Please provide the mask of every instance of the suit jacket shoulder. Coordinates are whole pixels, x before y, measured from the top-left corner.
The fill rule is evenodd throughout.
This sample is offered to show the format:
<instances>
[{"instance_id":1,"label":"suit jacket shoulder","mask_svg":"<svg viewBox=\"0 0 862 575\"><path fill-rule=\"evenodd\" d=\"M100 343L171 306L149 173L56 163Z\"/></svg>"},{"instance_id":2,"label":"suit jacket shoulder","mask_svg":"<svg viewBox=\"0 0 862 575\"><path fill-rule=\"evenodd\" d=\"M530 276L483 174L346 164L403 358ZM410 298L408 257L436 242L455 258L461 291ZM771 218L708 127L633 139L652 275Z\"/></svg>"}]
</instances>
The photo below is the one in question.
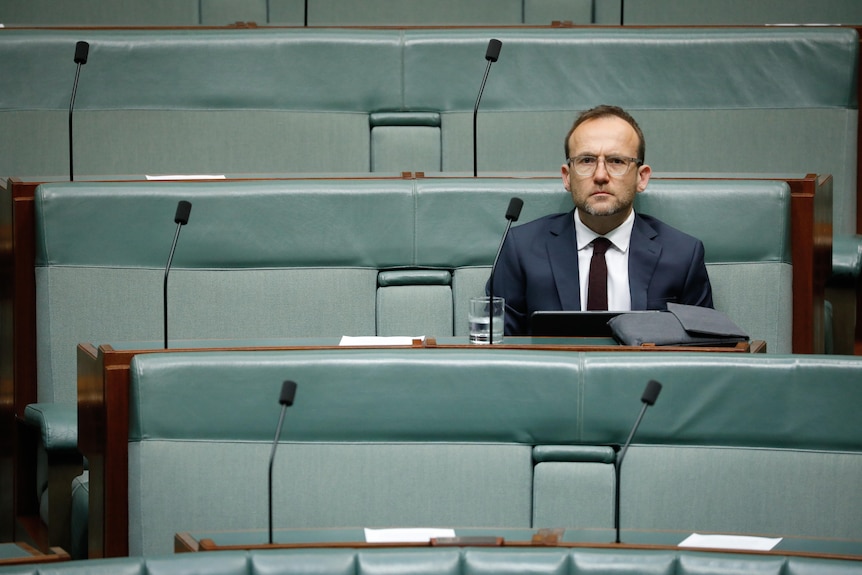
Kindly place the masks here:
<instances>
[{"instance_id":1,"label":"suit jacket shoulder","mask_svg":"<svg viewBox=\"0 0 862 575\"><path fill-rule=\"evenodd\" d=\"M680 230L651 215L636 212L636 227L639 219L641 226L645 224L655 232L656 236L651 237L663 236L665 238L671 238L675 241L702 243L699 239L694 236Z\"/></svg>"}]
</instances>

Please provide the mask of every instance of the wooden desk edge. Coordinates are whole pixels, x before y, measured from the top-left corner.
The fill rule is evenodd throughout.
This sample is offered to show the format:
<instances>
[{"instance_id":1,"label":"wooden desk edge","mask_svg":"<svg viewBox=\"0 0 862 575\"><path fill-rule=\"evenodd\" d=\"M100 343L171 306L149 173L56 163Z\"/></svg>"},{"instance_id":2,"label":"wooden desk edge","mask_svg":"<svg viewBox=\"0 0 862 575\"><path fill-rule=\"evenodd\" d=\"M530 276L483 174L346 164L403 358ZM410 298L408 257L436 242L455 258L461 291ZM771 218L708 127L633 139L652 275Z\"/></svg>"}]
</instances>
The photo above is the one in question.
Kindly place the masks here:
<instances>
[{"instance_id":1,"label":"wooden desk edge","mask_svg":"<svg viewBox=\"0 0 862 575\"><path fill-rule=\"evenodd\" d=\"M681 547L677 545L618 543L612 542L603 543L589 542L555 542L511 541L497 536L495 546L512 547L538 547L598 549L643 550L684 551L770 556L787 556L820 559L835 559L839 560L862 561L862 555L854 555L786 550L756 550L689 547ZM359 549L370 548L413 548L434 546L433 541L423 542L404 542L372 543L360 541L326 542L267 543L240 545L218 545L212 539L204 538L198 541L189 532L175 533L175 553L218 551L251 551L273 549L311 549L330 548L334 549L351 548ZM467 538L463 545L450 545L462 547L474 547Z\"/></svg>"},{"instance_id":2,"label":"wooden desk edge","mask_svg":"<svg viewBox=\"0 0 862 575\"><path fill-rule=\"evenodd\" d=\"M22 557L18 557L0 560L0 566L21 565L67 561L71 560L70 556L62 547L50 547L48 552L44 553L24 542L13 543L29 555Z\"/></svg>"},{"instance_id":3,"label":"wooden desk edge","mask_svg":"<svg viewBox=\"0 0 862 575\"><path fill-rule=\"evenodd\" d=\"M340 345L336 344L318 345L238 345L227 347L218 346L215 340L212 347L187 347L139 349L115 349L109 344L99 345L98 349L91 343L78 343L79 355L84 354L94 361L101 355L116 357L119 361L107 361L106 365L121 365L133 356L142 354L238 351L284 351L351 350L361 349L372 350L403 349L494 349L581 352L642 352L646 351L728 353L766 353L767 343L762 340L753 340L726 346L697 346L644 344L640 346L567 343L563 344L547 343L507 343L488 345L481 345L466 343L439 343L433 336L424 340L414 339L409 345Z\"/></svg>"}]
</instances>

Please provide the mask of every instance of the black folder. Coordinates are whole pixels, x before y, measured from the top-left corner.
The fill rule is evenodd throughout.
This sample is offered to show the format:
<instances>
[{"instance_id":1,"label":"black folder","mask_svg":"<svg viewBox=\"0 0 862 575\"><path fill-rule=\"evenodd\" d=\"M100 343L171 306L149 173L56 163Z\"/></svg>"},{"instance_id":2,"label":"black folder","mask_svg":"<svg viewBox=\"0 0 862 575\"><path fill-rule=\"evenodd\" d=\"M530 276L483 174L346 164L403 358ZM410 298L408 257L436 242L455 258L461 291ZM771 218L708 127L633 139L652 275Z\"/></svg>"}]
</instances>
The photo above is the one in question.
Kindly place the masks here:
<instances>
[{"instance_id":1,"label":"black folder","mask_svg":"<svg viewBox=\"0 0 862 575\"><path fill-rule=\"evenodd\" d=\"M686 346L731 346L749 340L749 335L721 312L711 308L669 303L667 311L644 316L620 315L609 322L613 337L622 344L639 346L644 344Z\"/></svg>"}]
</instances>

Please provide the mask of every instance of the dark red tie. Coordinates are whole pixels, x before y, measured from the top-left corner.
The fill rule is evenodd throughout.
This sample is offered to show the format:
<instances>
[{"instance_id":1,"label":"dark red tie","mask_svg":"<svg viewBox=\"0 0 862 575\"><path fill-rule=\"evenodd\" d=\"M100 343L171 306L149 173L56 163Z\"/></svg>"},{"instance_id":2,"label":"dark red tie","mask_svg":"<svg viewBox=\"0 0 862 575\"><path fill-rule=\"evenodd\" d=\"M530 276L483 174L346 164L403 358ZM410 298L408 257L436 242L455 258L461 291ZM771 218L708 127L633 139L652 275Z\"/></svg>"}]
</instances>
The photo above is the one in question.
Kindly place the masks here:
<instances>
[{"instance_id":1,"label":"dark red tie","mask_svg":"<svg viewBox=\"0 0 862 575\"><path fill-rule=\"evenodd\" d=\"M598 237L592 242L593 248L593 252L590 264L587 303L587 310L593 311L604 310L608 310L607 279L607 266L605 257L605 253L611 244L609 239L602 237Z\"/></svg>"}]
</instances>

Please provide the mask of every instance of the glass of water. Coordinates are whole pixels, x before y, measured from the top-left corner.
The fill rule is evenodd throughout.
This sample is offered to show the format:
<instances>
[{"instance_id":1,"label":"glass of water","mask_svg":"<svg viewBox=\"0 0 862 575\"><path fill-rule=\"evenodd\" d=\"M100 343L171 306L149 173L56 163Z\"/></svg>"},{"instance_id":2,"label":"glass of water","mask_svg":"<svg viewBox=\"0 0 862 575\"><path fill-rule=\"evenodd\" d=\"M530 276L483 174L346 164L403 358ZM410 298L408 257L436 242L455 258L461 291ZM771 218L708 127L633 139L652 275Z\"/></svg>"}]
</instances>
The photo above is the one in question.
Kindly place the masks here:
<instances>
[{"instance_id":1,"label":"glass of water","mask_svg":"<svg viewBox=\"0 0 862 575\"><path fill-rule=\"evenodd\" d=\"M470 298L469 319L469 332L470 342L474 344L489 344L489 325L493 323L493 343L502 343L503 339L505 315L505 303L503 297L494 297L492 302L488 296ZM490 320L493 312L493 322Z\"/></svg>"}]
</instances>

